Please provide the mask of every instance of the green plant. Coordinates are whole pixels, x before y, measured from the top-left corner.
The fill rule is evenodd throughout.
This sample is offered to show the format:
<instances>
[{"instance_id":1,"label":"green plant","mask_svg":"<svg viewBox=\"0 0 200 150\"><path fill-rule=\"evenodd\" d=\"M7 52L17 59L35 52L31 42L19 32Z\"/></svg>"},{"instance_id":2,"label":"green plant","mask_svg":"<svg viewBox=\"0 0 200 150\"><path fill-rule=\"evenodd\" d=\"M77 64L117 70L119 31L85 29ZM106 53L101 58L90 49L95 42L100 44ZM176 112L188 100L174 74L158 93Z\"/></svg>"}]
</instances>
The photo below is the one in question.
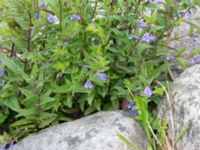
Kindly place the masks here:
<instances>
[{"instance_id":1,"label":"green plant","mask_svg":"<svg viewBox=\"0 0 200 150\"><path fill-rule=\"evenodd\" d=\"M189 3L187 0L179 1L180 5L174 5L174 0L168 0L162 3L165 9L147 1L135 0L101 0L97 1L93 0L44 0L43 3L36 0L1 0L0 5L1 16L0 23L0 50L1 54L0 59L1 63L0 67L1 71L6 71L0 77L2 82L0 100L0 123L9 125L11 135L16 138L21 138L29 134L54 124L71 120L76 113L79 117L83 115L87 115L93 112L103 110L119 109L121 102L125 99L131 102L132 100L130 93L136 97L137 104L143 107L144 112L143 117L138 119L145 123L149 120L147 111L149 107L149 103L159 103L159 96L154 96L150 99L146 98L143 92L144 87L149 86L155 86L154 80L164 81L172 78L169 76L170 66L169 60L164 57L171 55L169 49L168 42L172 29L182 21L182 16L177 12L181 9L186 13L190 10L195 10L194 6L198 4L198 0ZM174 58L185 68L185 60L180 52ZM149 130L144 128L150 141L151 137ZM147 16L147 10L153 10Z\"/></svg>"}]
</instances>

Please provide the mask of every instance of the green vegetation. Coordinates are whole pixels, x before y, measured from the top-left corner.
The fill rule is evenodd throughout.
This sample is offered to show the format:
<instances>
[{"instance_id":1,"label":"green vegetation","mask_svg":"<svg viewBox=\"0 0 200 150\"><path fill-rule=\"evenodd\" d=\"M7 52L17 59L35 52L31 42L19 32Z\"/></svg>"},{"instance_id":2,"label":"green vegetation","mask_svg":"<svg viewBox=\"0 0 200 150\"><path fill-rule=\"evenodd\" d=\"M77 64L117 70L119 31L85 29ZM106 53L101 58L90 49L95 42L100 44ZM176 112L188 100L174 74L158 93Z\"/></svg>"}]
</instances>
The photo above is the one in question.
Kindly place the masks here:
<instances>
[{"instance_id":1,"label":"green vegetation","mask_svg":"<svg viewBox=\"0 0 200 150\"><path fill-rule=\"evenodd\" d=\"M165 142L165 131L166 123L161 123L156 120L156 110L168 86L168 82L173 80L171 69L172 61L177 62L182 68L186 68L191 60L183 57L185 49L180 50L177 54L178 49L172 49L176 51L174 54L168 44L174 27L178 26L182 22L185 15L189 15L196 10L196 6L199 5L199 0L194 0L191 2L187 0L167 0L157 5L154 3L142 0L46 0L42 1L34 0L1 0L0 5L0 53L1 51L0 60L0 123L9 127L9 135L5 134L5 139L0 138L1 142L20 139L31 133L52 125L68 121L102 110L126 109L127 105L122 105L123 100L133 104L130 111L140 123L144 129L148 139L148 149L162 149L162 146ZM191 26L191 30L200 28L189 22ZM192 51L191 56L197 54ZM121 134L117 135L122 138Z\"/></svg>"}]
</instances>

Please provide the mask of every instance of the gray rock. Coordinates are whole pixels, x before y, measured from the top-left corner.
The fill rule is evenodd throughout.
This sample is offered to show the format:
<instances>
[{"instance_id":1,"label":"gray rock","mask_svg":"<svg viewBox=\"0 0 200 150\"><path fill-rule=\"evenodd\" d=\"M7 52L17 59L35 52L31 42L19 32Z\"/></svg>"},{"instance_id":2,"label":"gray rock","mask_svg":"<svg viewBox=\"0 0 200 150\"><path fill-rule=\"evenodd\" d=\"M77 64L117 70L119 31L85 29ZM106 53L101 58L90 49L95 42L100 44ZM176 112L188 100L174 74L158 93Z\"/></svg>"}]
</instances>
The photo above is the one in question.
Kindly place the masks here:
<instances>
[{"instance_id":1,"label":"gray rock","mask_svg":"<svg viewBox=\"0 0 200 150\"><path fill-rule=\"evenodd\" d=\"M180 134L180 131L184 129L182 128L187 128L183 135L178 141L175 145L176 149L179 150L199 150L200 148L200 65L196 65L189 68L181 74L179 78L176 79L172 85L170 92L171 98L172 111L170 111L170 108L166 99L159 108L158 118L161 119L167 119L169 127L168 131L167 132L169 136L169 137L173 137L173 136L173 132L175 135L174 137L176 137ZM174 128L174 133L173 131L171 120L173 120ZM173 119L170 119L170 112L172 112Z\"/></svg>"},{"instance_id":2,"label":"gray rock","mask_svg":"<svg viewBox=\"0 0 200 150\"><path fill-rule=\"evenodd\" d=\"M11 150L134 150L134 148L130 148L129 146L116 136L117 132L123 135L132 142L140 148L140 150L146 150L146 137L142 129L138 123L127 113L120 111L112 112L99 112L93 115L74 121L50 127L35 134L30 135L19 143L14 146Z\"/></svg>"}]
</instances>

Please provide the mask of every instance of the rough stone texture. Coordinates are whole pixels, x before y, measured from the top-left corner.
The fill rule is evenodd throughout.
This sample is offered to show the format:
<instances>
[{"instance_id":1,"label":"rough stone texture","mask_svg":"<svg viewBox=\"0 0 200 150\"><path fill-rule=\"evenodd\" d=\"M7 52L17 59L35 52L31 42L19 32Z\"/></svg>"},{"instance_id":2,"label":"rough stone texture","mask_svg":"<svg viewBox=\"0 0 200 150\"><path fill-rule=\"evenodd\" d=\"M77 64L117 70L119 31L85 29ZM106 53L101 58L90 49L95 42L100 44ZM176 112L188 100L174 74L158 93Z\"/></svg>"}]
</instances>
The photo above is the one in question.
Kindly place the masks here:
<instances>
[{"instance_id":1,"label":"rough stone texture","mask_svg":"<svg viewBox=\"0 0 200 150\"><path fill-rule=\"evenodd\" d=\"M119 133L123 135L128 139L136 144L142 150L146 150L146 137L142 129L136 121L127 113L120 111L112 112L100 112L90 116L74 121L54 126L48 128L38 133L30 135L19 143L14 146L11 150L135 150L131 148L115 135Z\"/></svg>"},{"instance_id":2,"label":"rough stone texture","mask_svg":"<svg viewBox=\"0 0 200 150\"><path fill-rule=\"evenodd\" d=\"M175 146L177 150L199 150L200 148L200 65L196 65L189 68L181 74L179 78L176 79L172 85L170 92L171 94L171 98L173 117L174 123L175 137L180 133L181 129L186 128L187 128L186 132L184 134ZM172 136L172 132L170 116L170 109L168 104L166 100L165 100L161 106L158 114L158 118L167 119L168 121L169 126L168 133L171 138Z\"/></svg>"}]
</instances>

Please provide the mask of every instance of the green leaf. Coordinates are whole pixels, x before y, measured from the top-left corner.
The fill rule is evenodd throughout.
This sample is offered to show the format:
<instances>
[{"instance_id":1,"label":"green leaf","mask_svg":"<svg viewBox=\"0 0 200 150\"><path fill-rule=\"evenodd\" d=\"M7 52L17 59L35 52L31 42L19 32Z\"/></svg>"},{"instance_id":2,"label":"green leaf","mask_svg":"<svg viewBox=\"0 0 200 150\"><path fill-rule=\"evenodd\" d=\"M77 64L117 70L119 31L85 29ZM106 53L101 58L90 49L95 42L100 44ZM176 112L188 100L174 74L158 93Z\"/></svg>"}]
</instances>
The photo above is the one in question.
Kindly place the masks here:
<instances>
[{"instance_id":1,"label":"green leaf","mask_svg":"<svg viewBox=\"0 0 200 150\"><path fill-rule=\"evenodd\" d=\"M60 86L57 86L54 88L52 92L57 93L66 93L70 91L71 91L70 87L66 85L61 85L63 86L58 87Z\"/></svg>"},{"instance_id":2,"label":"green leaf","mask_svg":"<svg viewBox=\"0 0 200 150\"><path fill-rule=\"evenodd\" d=\"M115 134L123 141L132 148L134 148L136 150L140 150L138 146L129 140L121 134L119 133Z\"/></svg>"},{"instance_id":3,"label":"green leaf","mask_svg":"<svg viewBox=\"0 0 200 150\"><path fill-rule=\"evenodd\" d=\"M158 11L158 8L156 8L152 14L151 18L151 22L153 22L153 24L156 20Z\"/></svg>"},{"instance_id":4,"label":"green leaf","mask_svg":"<svg viewBox=\"0 0 200 150\"><path fill-rule=\"evenodd\" d=\"M73 99L71 95L67 95L66 98L67 99L62 102L68 107L71 108L73 104Z\"/></svg>"},{"instance_id":5,"label":"green leaf","mask_svg":"<svg viewBox=\"0 0 200 150\"><path fill-rule=\"evenodd\" d=\"M16 73L17 76L21 76L22 78L23 79L27 81L28 82L30 82L30 80L29 76L25 73L24 72L22 68L23 68L23 67L19 65L19 63L15 60L7 57L3 55L2 56L1 54L0 59L3 63L5 65L11 70L15 73Z\"/></svg>"},{"instance_id":6,"label":"green leaf","mask_svg":"<svg viewBox=\"0 0 200 150\"><path fill-rule=\"evenodd\" d=\"M90 106L85 110L84 115L86 115L90 114L96 110L94 106L92 105Z\"/></svg>"},{"instance_id":7,"label":"green leaf","mask_svg":"<svg viewBox=\"0 0 200 150\"><path fill-rule=\"evenodd\" d=\"M99 100L95 100L94 103L95 109L99 111L101 111L101 101Z\"/></svg>"},{"instance_id":8,"label":"green leaf","mask_svg":"<svg viewBox=\"0 0 200 150\"><path fill-rule=\"evenodd\" d=\"M51 91L47 91L46 93L40 96L40 105L44 105L48 103L53 102L55 99L56 98L50 97Z\"/></svg>"},{"instance_id":9,"label":"green leaf","mask_svg":"<svg viewBox=\"0 0 200 150\"><path fill-rule=\"evenodd\" d=\"M17 112L21 109L18 101L16 97L10 97L12 98L1 99L1 101L3 104L4 105L16 112Z\"/></svg>"},{"instance_id":10,"label":"green leaf","mask_svg":"<svg viewBox=\"0 0 200 150\"><path fill-rule=\"evenodd\" d=\"M94 95L95 97L94 93L92 93L87 96L87 101L89 105L91 105L94 99Z\"/></svg>"},{"instance_id":11,"label":"green leaf","mask_svg":"<svg viewBox=\"0 0 200 150\"><path fill-rule=\"evenodd\" d=\"M24 126L25 125L35 123L35 120L25 119L21 119L19 120L18 120L11 124L10 127Z\"/></svg>"}]
</instances>

